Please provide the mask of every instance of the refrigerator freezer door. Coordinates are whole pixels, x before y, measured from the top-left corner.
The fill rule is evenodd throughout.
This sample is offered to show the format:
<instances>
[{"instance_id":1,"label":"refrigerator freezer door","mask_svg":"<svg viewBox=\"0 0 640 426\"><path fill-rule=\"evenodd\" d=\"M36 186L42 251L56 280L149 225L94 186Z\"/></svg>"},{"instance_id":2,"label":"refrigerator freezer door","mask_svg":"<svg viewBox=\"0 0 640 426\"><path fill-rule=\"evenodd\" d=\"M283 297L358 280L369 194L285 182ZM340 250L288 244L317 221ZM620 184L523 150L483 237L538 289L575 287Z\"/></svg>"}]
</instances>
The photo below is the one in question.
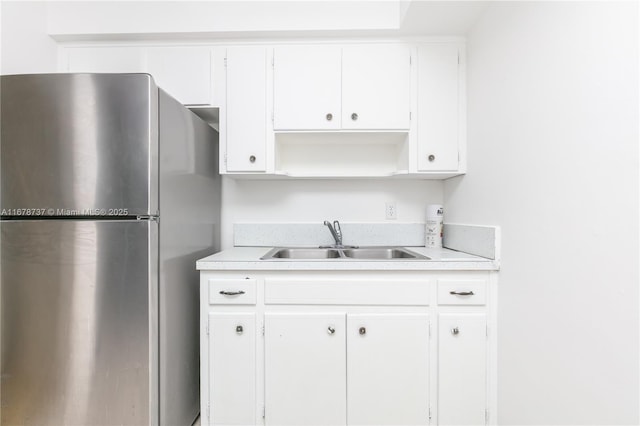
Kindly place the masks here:
<instances>
[{"instance_id":1,"label":"refrigerator freezer door","mask_svg":"<svg viewBox=\"0 0 640 426\"><path fill-rule=\"evenodd\" d=\"M1 115L0 146L1 197L0 208L3 216L24 215L28 212L20 209L37 209L37 215L58 216L65 215L120 216L157 215L158 89L148 74L46 74L1 76L0 111Z\"/></svg>"},{"instance_id":2,"label":"refrigerator freezer door","mask_svg":"<svg viewBox=\"0 0 640 426\"><path fill-rule=\"evenodd\" d=\"M2 336L1 425L135 425L158 424L157 383L153 373L157 368L157 292L157 221L142 221L33 220L29 221L0 221L1 235L1 316Z\"/></svg>"}]
</instances>

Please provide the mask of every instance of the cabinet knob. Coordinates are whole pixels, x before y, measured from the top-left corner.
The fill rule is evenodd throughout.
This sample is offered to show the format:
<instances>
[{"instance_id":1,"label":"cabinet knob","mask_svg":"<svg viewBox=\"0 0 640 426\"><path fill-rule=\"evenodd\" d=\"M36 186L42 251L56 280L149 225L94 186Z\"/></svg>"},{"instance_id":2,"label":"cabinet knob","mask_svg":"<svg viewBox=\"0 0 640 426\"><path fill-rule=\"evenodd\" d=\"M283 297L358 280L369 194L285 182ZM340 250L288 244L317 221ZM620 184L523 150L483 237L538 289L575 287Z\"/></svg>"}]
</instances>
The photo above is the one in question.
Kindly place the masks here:
<instances>
[{"instance_id":1,"label":"cabinet knob","mask_svg":"<svg viewBox=\"0 0 640 426\"><path fill-rule=\"evenodd\" d=\"M457 327L455 327L451 329L451 333L454 335L458 335L459 333L459 328Z\"/></svg>"},{"instance_id":2,"label":"cabinet knob","mask_svg":"<svg viewBox=\"0 0 640 426\"><path fill-rule=\"evenodd\" d=\"M327 113L326 115L326 119L327 121L331 121L333 117L334 116L330 113Z\"/></svg>"},{"instance_id":3,"label":"cabinet knob","mask_svg":"<svg viewBox=\"0 0 640 426\"><path fill-rule=\"evenodd\" d=\"M431 154L428 157L428 161L431 162L433 162L435 159L435 155Z\"/></svg>"},{"instance_id":4,"label":"cabinet knob","mask_svg":"<svg viewBox=\"0 0 640 426\"><path fill-rule=\"evenodd\" d=\"M252 154L249 158L249 160L251 163L255 163L256 159L257 158L253 155Z\"/></svg>"},{"instance_id":5,"label":"cabinet knob","mask_svg":"<svg viewBox=\"0 0 640 426\"><path fill-rule=\"evenodd\" d=\"M365 335L366 333L366 328L364 327L360 327L359 330L359 334L361 335Z\"/></svg>"},{"instance_id":6,"label":"cabinet knob","mask_svg":"<svg viewBox=\"0 0 640 426\"><path fill-rule=\"evenodd\" d=\"M238 325L236 328L236 333L238 334L242 334L243 332L243 327L242 325Z\"/></svg>"},{"instance_id":7,"label":"cabinet knob","mask_svg":"<svg viewBox=\"0 0 640 426\"><path fill-rule=\"evenodd\" d=\"M329 326L327 330L327 331L329 335L333 335L334 334L336 330L333 327Z\"/></svg>"},{"instance_id":8,"label":"cabinet knob","mask_svg":"<svg viewBox=\"0 0 640 426\"><path fill-rule=\"evenodd\" d=\"M354 121L356 121L358 118L358 114L356 113L352 113L351 115L351 119Z\"/></svg>"}]
</instances>

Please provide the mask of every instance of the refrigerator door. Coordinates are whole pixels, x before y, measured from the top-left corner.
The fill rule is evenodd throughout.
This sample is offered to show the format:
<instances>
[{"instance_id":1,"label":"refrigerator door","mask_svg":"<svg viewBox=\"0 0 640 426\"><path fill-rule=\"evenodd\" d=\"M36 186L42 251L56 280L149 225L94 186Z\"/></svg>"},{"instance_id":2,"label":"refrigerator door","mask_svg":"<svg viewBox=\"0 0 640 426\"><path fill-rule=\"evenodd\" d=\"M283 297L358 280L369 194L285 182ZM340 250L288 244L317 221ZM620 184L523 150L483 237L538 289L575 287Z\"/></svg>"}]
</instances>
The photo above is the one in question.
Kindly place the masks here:
<instances>
[{"instance_id":1,"label":"refrigerator door","mask_svg":"<svg viewBox=\"0 0 640 426\"><path fill-rule=\"evenodd\" d=\"M1 358L1 425L83 425L136 425L157 424L157 358L157 221L99 221L79 220L17 221L1 221Z\"/></svg>"},{"instance_id":2,"label":"refrigerator door","mask_svg":"<svg viewBox=\"0 0 640 426\"><path fill-rule=\"evenodd\" d=\"M44 216L78 215L95 216L129 216L157 214L158 90L150 76L146 74L42 74L38 75L16 75L0 77L1 84L0 111L1 117L0 148L1 216L33 215ZM36 209L35 213L24 209Z\"/></svg>"}]
</instances>

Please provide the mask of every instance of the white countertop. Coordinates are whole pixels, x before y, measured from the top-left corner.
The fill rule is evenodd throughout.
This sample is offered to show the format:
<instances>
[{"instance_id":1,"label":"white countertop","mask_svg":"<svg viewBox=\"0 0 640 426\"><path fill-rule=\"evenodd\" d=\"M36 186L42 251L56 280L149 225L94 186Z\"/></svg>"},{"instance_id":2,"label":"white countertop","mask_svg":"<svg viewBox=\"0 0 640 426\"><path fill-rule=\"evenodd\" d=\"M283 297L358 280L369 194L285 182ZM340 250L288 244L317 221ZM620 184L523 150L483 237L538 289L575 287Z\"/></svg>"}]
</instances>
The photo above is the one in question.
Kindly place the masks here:
<instances>
[{"instance_id":1,"label":"white countertop","mask_svg":"<svg viewBox=\"0 0 640 426\"><path fill-rule=\"evenodd\" d=\"M274 247L235 247L212 255L197 261L197 270L476 270L499 270L499 262L489 259L443 248L405 247L413 252L427 256L430 260L415 259L411 260L357 260L347 259L315 260L288 260L284 259L262 260L259 259Z\"/></svg>"}]
</instances>

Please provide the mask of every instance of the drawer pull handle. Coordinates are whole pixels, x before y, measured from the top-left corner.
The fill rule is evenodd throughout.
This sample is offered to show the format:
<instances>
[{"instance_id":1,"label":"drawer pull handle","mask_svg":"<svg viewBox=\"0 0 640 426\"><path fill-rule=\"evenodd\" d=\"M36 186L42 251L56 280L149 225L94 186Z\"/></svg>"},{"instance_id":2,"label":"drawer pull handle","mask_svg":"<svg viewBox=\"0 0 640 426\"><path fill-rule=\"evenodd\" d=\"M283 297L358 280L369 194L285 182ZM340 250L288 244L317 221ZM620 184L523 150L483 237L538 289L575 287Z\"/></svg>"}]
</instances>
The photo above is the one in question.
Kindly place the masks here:
<instances>
[{"instance_id":1,"label":"drawer pull handle","mask_svg":"<svg viewBox=\"0 0 640 426\"><path fill-rule=\"evenodd\" d=\"M327 331L329 335L333 335L335 332L336 331L334 327L329 326L327 330Z\"/></svg>"},{"instance_id":2,"label":"drawer pull handle","mask_svg":"<svg viewBox=\"0 0 640 426\"><path fill-rule=\"evenodd\" d=\"M242 325L238 325L236 328L236 333L238 334L242 334L243 332L243 327Z\"/></svg>"},{"instance_id":3,"label":"drawer pull handle","mask_svg":"<svg viewBox=\"0 0 640 426\"><path fill-rule=\"evenodd\" d=\"M227 296L232 296L245 294L245 292L243 291L220 291L219 294Z\"/></svg>"},{"instance_id":4,"label":"drawer pull handle","mask_svg":"<svg viewBox=\"0 0 640 426\"><path fill-rule=\"evenodd\" d=\"M366 328L364 327L360 327L359 330L359 334L361 335L365 335L366 333Z\"/></svg>"},{"instance_id":5,"label":"drawer pull handle","mask_svg":"<svg viewBox=\"0 0 640 426\"><path fill-rule=\"evenodd\" d=\"M450 291L450 294L453 295L466 296L470 296L474 295L474 292L472 291L464 291L460 292L454 291Z\"/></svg>"},{"instance_id":6,"label":"drawer pull handle","mask_svg":"<svg viewBox=\"0 0 640 426\"><path fill-rule=\"evenodd\" d=\"M451 329L451 333L454 335L458 335L459 333L459 328L457 327L455 327Z\"/></svg>"}]
</instances>

